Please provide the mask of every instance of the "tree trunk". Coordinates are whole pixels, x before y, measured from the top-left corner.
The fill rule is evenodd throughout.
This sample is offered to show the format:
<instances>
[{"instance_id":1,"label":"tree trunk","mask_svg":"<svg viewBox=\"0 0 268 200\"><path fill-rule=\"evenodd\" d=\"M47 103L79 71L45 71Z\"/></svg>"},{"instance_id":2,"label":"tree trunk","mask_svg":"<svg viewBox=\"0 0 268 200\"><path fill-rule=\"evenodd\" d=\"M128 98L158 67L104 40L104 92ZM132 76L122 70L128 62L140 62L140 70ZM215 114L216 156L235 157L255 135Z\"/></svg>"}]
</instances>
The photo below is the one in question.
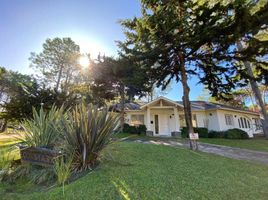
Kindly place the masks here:
<instances>
[{"instance_id":1,"label":"tree trunk","mask_svg":"<svg viewBox=\"0 0 268 200\"><path fill-rule=\"evenodd\" d=\"M121 106L120 121L120 132L122 133L123 131L125 119L124 120L125 106L125 87L123 83L120 87L120 94Z\"/></svg>"},{"instance_id":2,"label":"tree trunk","mask_svg":"<svg viewBox=\"0 0 268 200\"><path fill-rule=\"evenodd\" d=\"M187 81L188 79L186 71L184 64L184 60L182 56L180 56L180 62L181 80L183 88L183 96L182 98L184 107L184 111L186 123L188 130L188 134L193 133L194 133L192 121L191 103L189 97L190 88L189 87ZM190 140L190 148L193 150L198 150L198 146L196 141Z\"/></svg>"},{"instance_id":3,"label":"tree trunk","mask_svg":"<svg viewBox=\"0 0 268 200\"><path fill-rule=\"evenodd\" d=\"M62 76L63 67L62 64L59 71L58 80L57 78L56 88L55 89L57 93L59 88L61 78Z\"/></svg>"},{"instance_id":4,"label":"tree trunk","mask_svg":"<svg viewBox=\"0 0 268 200\"><path fill-rule=\"evenodd\" d=\"M264 103L258 86L255 80L250 80L250 84L253 92L255 96L256 101L258 104L260 108L260 110L263 116L264 120L262 122L264 134L267 140L268 138L268 116L266 110L265 104ZM247 70L248 75L251 77L253 77L254 76L252 70L251 66L249 62L244 62L244 64Z\"/></svg>"},{"instance_id":5,"label":"tree trunk","mask_svg":"<svg viewBox=\"0 0 268 200\"><path fill-rule=\"evenodd\" d=\"M1 123L0 121L0 133L4 132L6 130L7 124L7 120L3 119Z\"/></svg>"},{"instance_id":6,"label":"tree trunk","mask_svg":"<svg viewBox=\"0 0 268 200\"><path fill-rule=\"evenodd\" d=\"M71 67L69 67L67 71L66 77L65 80L64 88L64 92L68 92L67 91L69 84L70 81L69 80L71 76L70 73L71 75Z\"/></svg>"},{"instance_id":7,"label":"tree trunk","mask_svg":"<svg viewBox=\"0 0 268 200\"><path fill-rule=\"evenodd\" d=\"M263 131L266 138L267 140L268 138L268 116L266 110L266 108L262 99L262 97L258 86L255 80L253 80L254 76L250 63L246 61L243 62L246 68L247 72L247 74L252 78L249 81L257 103L260 108L261 112L261 113L263 116L264 120L262 121ZM242 43L240 42L238 42L238 49L241 50L243 49Z\"/></svg>"}]
</instances>

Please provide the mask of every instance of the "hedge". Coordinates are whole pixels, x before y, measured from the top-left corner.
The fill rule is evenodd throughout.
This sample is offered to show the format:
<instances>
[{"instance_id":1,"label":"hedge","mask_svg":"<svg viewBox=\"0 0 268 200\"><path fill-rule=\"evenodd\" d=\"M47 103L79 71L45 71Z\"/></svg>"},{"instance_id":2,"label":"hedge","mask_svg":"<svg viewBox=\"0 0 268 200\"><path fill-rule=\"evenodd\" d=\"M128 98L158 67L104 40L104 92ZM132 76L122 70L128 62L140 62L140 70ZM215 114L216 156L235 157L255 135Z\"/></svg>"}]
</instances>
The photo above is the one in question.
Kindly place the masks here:
<instances>
[{"instance_id":1,"label":"hedge","mask_svg":"<svg viewBox=\"0 0 268 200\"><path fill-rule=\"evenodd\" d=\"M201 128L194 128L194 132L199 134L199 137L202 138L218 138L235 139L247 139L249 138L248 134L244 131L240 129L234 128L236 129L230 129L226 131L212 131L208 132L208 130L209 129L200 127ZM183 127L181 130L182 137L186 138L190 137L188 135L188 131L186 127Z\"/></svg>"},{"instance_id":2,"label":"hedge","mask_svg":"<svg viewBox=\"0 0 268 200\"><path fill-rule=\"evenodd\" d=\"M247 132L244 131L240 129L234 128L236 129L230 129L225 132L224 137L224 138L229 139L248 139L249 137L247 133Z\"/></svg>"},{"instance_id":3,"label":"hedge","mask_svg":"<svg viewBox=\"0 0 268 200\"><path fill-rule=\"evenodd\" d=\"M130 125L125 123L124 125L123 132L133 134L145 134L147 129L146 130L146 126L144 125L134 126L130 126Z\"/></svg>"},{"instance_id":4,"label":"hedge","mask_svg":"<svg viewBox=\"0 0 268 200\"><path fill-rule=\"evenodd\" d=\"M208 129L203 127L195 127L194 130L195 133L198 133L200 138L208 138ZM181 133L182 137L186 138L187 137L188 139L189 135L188 137L188 131L187 127L184 127L181 129Z\"/></svg>"}]
</instances>

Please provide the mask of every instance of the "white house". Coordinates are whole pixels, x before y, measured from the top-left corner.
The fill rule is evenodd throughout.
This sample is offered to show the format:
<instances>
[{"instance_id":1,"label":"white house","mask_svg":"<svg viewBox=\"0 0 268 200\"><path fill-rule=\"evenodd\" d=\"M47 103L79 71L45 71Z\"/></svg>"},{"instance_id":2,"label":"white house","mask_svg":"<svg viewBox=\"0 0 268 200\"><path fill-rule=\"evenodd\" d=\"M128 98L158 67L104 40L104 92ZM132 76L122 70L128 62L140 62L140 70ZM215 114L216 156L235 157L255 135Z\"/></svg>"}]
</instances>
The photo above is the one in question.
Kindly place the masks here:
<instances>
[{"instance_id":1,"label":"white house","mask_svg":"<svg viewBox=\"0 0 268 200\"><path fill-rule=\"evenodd\" d=\"M150 102L142 105L131 103L126 109L125 114L126 112L125 122L131 125L136 125L143 124L147 126L147 135L158 136L170 136L175 135L180 132L181 128L186 126L185 121L182 102L177 102L164 97L160 97ZM247 132L250 138L257 134L261 134L262 132L260 117L259 113L232 107L220 104L201 101L191 101L192 109L192 118L194 127L206 127L209 131L213 130L218 131L223 131L234 128L238 128Z\"/></svg>"}]
</instances>

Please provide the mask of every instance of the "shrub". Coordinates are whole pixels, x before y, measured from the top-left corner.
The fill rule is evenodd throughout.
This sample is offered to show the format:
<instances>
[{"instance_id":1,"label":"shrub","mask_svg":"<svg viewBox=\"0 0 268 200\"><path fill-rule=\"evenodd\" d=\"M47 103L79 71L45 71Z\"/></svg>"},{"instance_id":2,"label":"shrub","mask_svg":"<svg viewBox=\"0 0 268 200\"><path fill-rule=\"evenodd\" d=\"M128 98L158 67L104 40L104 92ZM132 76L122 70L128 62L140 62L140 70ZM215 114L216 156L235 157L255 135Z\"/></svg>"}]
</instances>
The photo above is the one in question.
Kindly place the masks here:
<instances>
[{"instance_id":1,"label":"shrub","mask_svg":"<svg viewBox=\"0 0 268 200\"><path fill-rule=\"evenodd\" d=\"M25 142L27 146L38 147L47 147L52 148L55 144L58 138L57 130L55 129L59 128L59 122L62 116L64 111L63 106L59 109L57 109L54 105L47 113L41 108L38 113L34 107L33 110L33 119L27 120L24 121L23 126L25 133L18 138L19 139L23 142Z\"/></svg>"},{"instance_id":2,"label":"shrub","mask_svg":"<svg viewBox=\"0 0 268 200\"><path fill-rule=\"evenodd\" d=\"M146 131L147 129L145 125L139 125L138 128L138 133L141 134L146 134Z\"/></svg>"},{"instance_id":3,"label":"shrub","mask_svg":"<svg viewBox=\"0 0 268 200\"><path fill-rule=\"evenodd\" d=\"M208 136L208 129L203 127L195 127L194 130L195 133L198 133L200 138L207 138ZM183 127L181 130L181 134L183 138L187 138L189 137L188 132L188 131L187 127Z\"/></svg>"},{"instance_id":4,"label":"shrub","mask_svg":"<svg viewBox=\"0 0 268 200\"><path fill-rule=\"evenodd\" d=\"M203 127L196 127L198 128L194 128L194 132L199 134L199 137L202 138L208 138L208 129Z\"/></svg>"},{"instance_id":5,"label":"shrub","mask_svg":"<svg viewBox=\"0 0 268 200\"><path fill-rule=\"evenodd\" d=\"M67 112L67 118L63 117L61 121L62 127L62 132L61 136L62 138L63 144L62 148L64 153L68 157L73 156L72 168L75 172L90 169L96 165L98 157L102 149L109 143L110 137L117 125L119 120L118 114L114 113L109 113L107 109L100 110L96 107L92 105L86 106L84 104L80 104L74 108L74 110Z\"/></svg>"},{"instance_id":6,"label":"shrub","mask_svg":"<svg viewBox=\"0 0 268 200\"><path fill-rule=\"evenodd\" d=\"M208 134L208 138L224 138L225 131L210 131Z\"/></svg>"},{"instance_id":7,"label":"shrub","mask_svg":"<svg viewBox=\"0 0 268 200\"><path fill-rule=\"evenodd\" d=\"M236 129L230 129L225 132L224 137L224 138L229 139L247 139L249 138L248 134L244 131L240 129L234 128Z\"/></svg>"},{"instance_id":8,"label":"shrub","mask_svg":"<svg viewBox=\"0 0 268 200\"><path fill-rule=\"evenodd\" d=\"M123 132L128 133L130 133L130 125L126 123L124 123L123 130Z\"/></svg>"},{"instance_id":9,"label":"shrub","mask_svg":"<svg viewBox=\"0 0 268 200\"><path fill-rule=\"evenodd\" d=\"M124 125L123 132L133 134L145 134L147 129L146 130L146 126L144 125L134 126L130 126L130 125L125 123Z\"/></svg>"},{"instance_id":10,"label":"shrub","mask_svg":"<svg viewBox=\"0 0 268 200\"><path fill-rule=\"evenodd\" d=\"M188 129L186 127L182 127L181 130L181 134L182 138L188 138L189 137L188 133Z\"/></svg>"}]
</instances>

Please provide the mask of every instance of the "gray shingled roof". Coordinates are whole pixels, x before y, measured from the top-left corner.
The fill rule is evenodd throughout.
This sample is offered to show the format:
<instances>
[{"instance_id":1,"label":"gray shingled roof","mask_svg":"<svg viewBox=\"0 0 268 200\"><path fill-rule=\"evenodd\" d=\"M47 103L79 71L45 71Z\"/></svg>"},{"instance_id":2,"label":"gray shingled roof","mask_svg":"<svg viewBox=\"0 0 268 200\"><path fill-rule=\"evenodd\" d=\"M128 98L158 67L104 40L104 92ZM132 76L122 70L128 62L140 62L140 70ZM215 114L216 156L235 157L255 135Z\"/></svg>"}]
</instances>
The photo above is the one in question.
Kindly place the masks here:
<instances>
[{"instance_id":1,"label":"gray shingled roof","mask_svg":"<svg viewBox=\"0 0 268 200\"><path fill-rule=\"evenodd\" d=\"M241 111L246 111L255 113L257 113L249 110L234 107L222 104L209 102L203 101L191 101L192 109L193 110L206 110L223 109L231 109ZM125 104L125 110L140 110L140 107L145 104L140 104L131 102ZM111 106L110 106L109 110L114 110L112 111L120 112L121 108L121 104L119 103L118 103ZM183 102L181 101L175 101L178 103L183 105Z\"/></svg>"},{"instance_id":2,"label":"gray shingled roof","mask_svg":"<svg viewBox=\"0 0 268 200\"><path fill-rule=\"evenodd\" d=\"M235 107L222 104L218 103L215 103L203 101L191 101L192 109L193 110L206 110L223 109L231 109L241 111L246 111L255 113L255 112L245 109ZM182 101L179 101L177 102L182 104Z\"/></svg>"},{"instance_id":3,"label":"gray shingled roof","mask_svg":"<svg viewBox=\"0 0 268 200\"><path fill-rule=\"evenodd\" d=\"M131 103L125 103L125 110L140 110L140 106L142 106L138 104L133 102L129 102ZM115 104L109 107L109 111L120 112L122 107L120 103L116 103L118 104Z\"/></svg>"}]
</instances>

